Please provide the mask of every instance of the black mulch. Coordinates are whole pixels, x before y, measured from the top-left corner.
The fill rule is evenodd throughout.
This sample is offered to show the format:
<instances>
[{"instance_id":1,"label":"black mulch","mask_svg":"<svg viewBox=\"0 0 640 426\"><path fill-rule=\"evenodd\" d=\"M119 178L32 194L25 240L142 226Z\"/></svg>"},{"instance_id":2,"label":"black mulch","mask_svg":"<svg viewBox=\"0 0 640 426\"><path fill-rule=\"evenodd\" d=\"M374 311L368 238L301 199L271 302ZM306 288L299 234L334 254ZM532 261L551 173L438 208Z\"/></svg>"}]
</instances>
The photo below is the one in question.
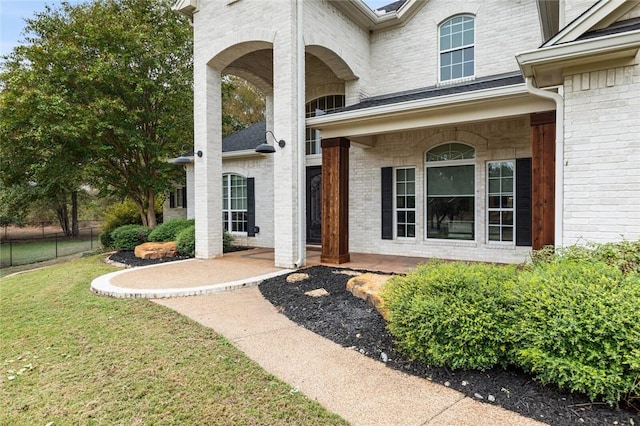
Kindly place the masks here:
<instances>
[{"instance_id":1,"label":"black mulch","mask_svg":"<svg viewBox=\"0 0 640 426\"><path fill-rule=\"evenodd\" d=\"M351 276L338 273L340 269L318 266L298 271L310 274L310 279L294 283L286 283L286 275L263 281L259 287L264 297L281 310L290 319L305 328L348 348L352 349L381 362L387 357L386 366L431 380L457 390L470 397L483 402L496 405L546 423L559 426L580 424L597 425L640 425L640 413L620 408L611 408L604 404L592 403L584 396L562 392L551 386L543 386L521 371L496 369L485 371L451 371L445 368L434 368L405 358L395 350L392 338L385 328L385 322L375 309L346 291L346 283ZM323 287L330 295L317 298L307 296L303 293Z\"/></svg>"}]
</instances>

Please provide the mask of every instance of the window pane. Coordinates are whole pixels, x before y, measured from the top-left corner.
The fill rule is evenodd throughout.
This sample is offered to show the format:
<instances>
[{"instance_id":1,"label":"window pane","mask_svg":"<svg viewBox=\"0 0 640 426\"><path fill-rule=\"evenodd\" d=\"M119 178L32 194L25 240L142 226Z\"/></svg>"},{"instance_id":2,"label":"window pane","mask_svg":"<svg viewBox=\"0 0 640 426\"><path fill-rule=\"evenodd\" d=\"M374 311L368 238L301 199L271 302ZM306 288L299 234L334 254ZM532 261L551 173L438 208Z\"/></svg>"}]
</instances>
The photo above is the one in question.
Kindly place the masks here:
<instances>
[{"instance_id":1,"label":"window pane","mask_svg":"<svg viewBox=\"0 0 640 426\"><path fill-rule=\"evenodd\" d=\"M499 208L500 206L500 198L502 197L496 196L489 196L489 200L488 205L489 203L489 208Z\"/></svg>"},{"instance_id":2,"label":"window pane","mask_svg":"<svg viewBox=\"0 0 640 426\"><path fill-rule=\"evenodd\" d=\"M474 74L474 63L472 62L465 62L463 65L463 76L466 77L473 76Z\"/></svg>"},{"instance_id":3,"label":"window pane","mask_svg":"<svg viewBox=\"0 0 640 426\"><path fill-rule=\"evenodd\" d=\"M503 227L502 230L502 241L506 241L511 242L513 241L513 228L511 227Z\"/></svg>"},{"instance_id":4,"label":"window pane","mask_svg":"<svg viewBox=\"0 0 640 426\"><path fill-rule=\"evenodd\" d=\"M503 178L502 181L502 192L505 193L512 193L513 191L513 178Z\"/></svg>"},{"instance_id":5,"label":"window pane","mask_svg":"<svg viewBox=\"0 0 640 426\"><path fill-rule=\"evenodd\" d=\"M468 195L473 196L474 192L474 165L463 165L461 166L437 167L431 167L427 168L427 192L430 197L437 196Z\"/></svg>"},{"instance_id":6,"label":"window pane","mask_svg":"<svg viewBox=\"0 0 640 426\"><path fill-rule=\"evenodd\" d=\"M449 34L440 37L440 47L441 51L443 50L447 50L451 48L451 44Z\"/></svg>"},{"instance_id":7,"label":"window pane","mask_svg":"<svg viewBox=\"0 0 640 426\"><path fill-rule=\"evenodd\" d=\"M436 161L443 161L475 158L475 151L473 147L464 144L456 143L450 143L448 144L444 144L431 149L427 153L426 162Z\"/></svg>"},{"instance_id":8,"label":"window pane","mask_svg":"<svg viewBox=\"0 0 640 426\"><path fill-rule=\"evenodd\" d=\"M465 30L465 31L463 34L463 45L469 45L474 43L474 34L473 29L469 30Z\"/></svg>"},{"instance_id":9,"label":"window pane","mask_svg":"<svg viewBox=\"0 0 640 426\"><path fill-rule=\"evenodd\" d=\"M398 181L404 181L405 179L406 173L406 169L397 169L396 172L396 177Z\"/></svg>"},{"instance_id":10,"label":"window pane","mask_svg":"<svg viewBox=\"0 0 640 426\"><path fill-rule=\"evenodd\" d=\"M496 224L499 225L501 216L500 217L500 212L495 211L491 211L488 216L489 218L489 224L496 225Z\"/></svg>"},{"instance_id":11,"label":"window pane","mask_svg":"<svg viewBox=\"0 0 640 426\"><path fill-rule=\"evenodd\" d=\"M397 193L398 195L402 195L406 194L406 187L404 183L397 183Z\"/></svg>"},{"instance_id":12,"label":"window pane","mask_svg":"<svg viewBox=\"0 0 640 426\"><path fill-rule=\"evenodd\" d=\"M398 211L397 214L397 222L400 223L406 223L406 212L404 211Z\"/></svg>"},{"instance_id":13,"label":"window pane","mask_svg":"<svg viewBox=\"0 0 640 426\"><path fill-rule=\"evenodd\" d=\"M503 196L502 199L502 203L501 207L503 208L507 208L512 209L513 207L513 196Z\"/></svg>"},{"instance_id":14,"label":"window pane","mask_svg":"<svg viewBox=\"0 0 640 426\"><path fill-rule=\"evenodd\" d=\"M441 55L441 65L444 66L449 66L451 63L451 53L444 53L442 54Z\"/></svg>"},{"instance_id":15,"label":"window pane","mask_svg":"<svg viewBox=\"0 0 640 426\"><path fill-rule=\"evenodd\" d=\"M398 224L397 227L396 231L396 235L399 237L406 237L405 230L405 225L401 224Z\"/></svg>"},{"instance_id":16,"label":"window pane","mask_svg":"<svg viewBox=\"0 0 640 426\"><path fill-rule=\"evenodd\" d=\"M453 48L462 46L462 34L461 32L457 32L453 34L452 35L452 43L451 43ZM458 31L462 30L460 29L456 30Z\"/></svg>"},{"instance_id":17,"label":"window pane","mask_svg":"<svg viewBox=\"0 0 640 426\"><path fill-rule=\"evenodd\" d=\"M451 75L452 79L456 79L464 77L463 76L463 69L462 64L456 64L458 65L453 65L451 71Z\"/></svg>"},{"instance_id":18,"label":"window pane","mask_svg":"<svg viewBox=\"0 0 640 426\"><path fill-rule=\"evenodd\" d=\"M500 227L498 226L489 226L489 228L488 237L489 241L499 241L501 240L501 236Z\"/></svg>"},{"instance_id":19,"label":"window pane","mask_svg":"<svg viewBox=\"0 0 640 426\"><path fill-rule=\"evenodd\" d=\"M502 213L502 224L505 225L513 225L513 212L509 211L505 211L503 212Z\"/></svg>"},{"instance_id":20,"label":"window pane","mask_svg":"<svg viewBox=\"0 0 640 426\"><path fill-rule=\"evenodd\" d=\"M403 196L399 196L397 197L396 198L396 207L398 208L402 208L406 207L405 204L405 197Z\"/></svg>"},{"instance_id":21,"label":"window pane","mask_svg":"<svg viewBox=\"0 0 640 426\"><path fill-rule=\"evenodd\" d=\"M407 237L415 237L415 225L407 225Z\"/></svg>"},{"instance_id":22,"label":"window pane","mask_svg":"<svg viewBox=\"0 0 640 426\"><path fill-rule=\"evenodd\" d=\"M474 240L474 197L428 197L427 202L427 238L449 239Z\"/></svg>"},{"instance_id":23,"label":"window pane","mask_svg":"<svg viewBox=\"0 0 640 426\"><path fill-rule=\"evenodd\" d=\"M443 81L450 80L451 78L451 73L449 68L443 67L442 69L441 67L440 80Z\"/></svg>"},{"instance_id":24,"label":"window pane","mask_svg":"<svg viewBox=\"0 0 640 426\"><path fill-rule=\"evenodd\" d=\"M490 179L489 182L489 186L488 188L489 194L499 194L500 192L500 179Z\"/></svg>"},{"instance_id":25,"label":"window pane","mask_svg":"<svg viewBox=\"0 0 640 426\"><path fill-rule=\"evenodd\" d=\"M406 197L407 203L407 208L415 208L415 196L408 196L410 197Z\"/></svg>"}]
</instances>

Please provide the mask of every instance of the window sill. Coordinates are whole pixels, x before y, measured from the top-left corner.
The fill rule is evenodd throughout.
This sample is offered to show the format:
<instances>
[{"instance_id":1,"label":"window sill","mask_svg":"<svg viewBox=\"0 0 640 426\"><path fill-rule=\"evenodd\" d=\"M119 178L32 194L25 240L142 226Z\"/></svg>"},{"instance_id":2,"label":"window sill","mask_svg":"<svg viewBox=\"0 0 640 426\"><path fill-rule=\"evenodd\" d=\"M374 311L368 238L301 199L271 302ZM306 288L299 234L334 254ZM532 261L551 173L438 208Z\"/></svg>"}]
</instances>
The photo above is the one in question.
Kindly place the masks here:
<instances>
[{"instance_id":1,"label":"window sill","mask_svg":"<svg viewBox=\"0 0 640 426\"><path fill-rule=\"evenodd\" d=\"M473 76L465 77L461 78L443 81L439 81L437 84L438 87L447 86L473 81L476 79L475 75Z\"/></svg>"}]
</instances>

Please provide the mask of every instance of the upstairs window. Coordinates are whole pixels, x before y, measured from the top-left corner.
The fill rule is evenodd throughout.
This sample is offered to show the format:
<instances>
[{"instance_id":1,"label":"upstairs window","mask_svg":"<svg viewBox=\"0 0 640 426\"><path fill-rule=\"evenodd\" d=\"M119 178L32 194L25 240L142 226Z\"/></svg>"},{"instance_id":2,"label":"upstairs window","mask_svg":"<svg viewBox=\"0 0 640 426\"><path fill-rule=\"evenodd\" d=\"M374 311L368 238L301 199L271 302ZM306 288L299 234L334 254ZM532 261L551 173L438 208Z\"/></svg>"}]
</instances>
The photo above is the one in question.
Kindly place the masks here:
<instances>
[{"instance_id":1,"label":"upstairs window","mask_svg":"<svg viewBox=\"0 0 640 426\"><path fill-rule=\"evenodd\" d=\"M440 81L442 82L474 76L475 72L474 59L475 28L474 17L467 15L451 17L439 26L440 65Z\"/></svg>"}]
</instances>

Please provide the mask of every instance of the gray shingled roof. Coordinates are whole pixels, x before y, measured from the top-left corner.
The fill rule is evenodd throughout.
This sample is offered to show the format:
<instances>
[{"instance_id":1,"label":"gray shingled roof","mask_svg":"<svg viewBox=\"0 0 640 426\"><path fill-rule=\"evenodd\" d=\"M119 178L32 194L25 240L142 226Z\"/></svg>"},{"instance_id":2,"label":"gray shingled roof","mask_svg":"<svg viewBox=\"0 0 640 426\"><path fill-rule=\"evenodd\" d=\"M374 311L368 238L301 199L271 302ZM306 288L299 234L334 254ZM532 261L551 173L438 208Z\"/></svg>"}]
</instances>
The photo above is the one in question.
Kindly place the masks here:
<instances>
[{"instance_id":1,"label":"gray shingled roof","mask_svg":"<svg viewBox=\"0 0 640 426\"><path fill-rule=\"evenodd\" d=\"M383 11L387 13L389 12L393 12L399 10L404 4L407 0L399 0L392 3L382 7L381 7L375 10L379 11Z\"/></svg>"},{"instance_id":2,"label":"gray shingled roof","mask_svg":"<svg viewBox=\"0 0 640 426\"><path fill-rule=\"evenodd\" d=\"M601 37L608 35L617 34L640 29L640 17L630 19L616 22L610 25L609 27L592 31L587 32L581 36L576 39L576 41Z\"/></svg>"},{"instance_id":3,"label":"gray shingled roof","mask_svg":"<svg viewBox=\"0 0 640 426\"><path fill-rule=\"evenodd\" d=\"M410 101L463 93L486 89L496 88L524 83L524 79L519 71L480 78L469 82L444 86L434 86L418 89L382 95L365 99L362 102L337 110L327 113L330 114L388 105Z\"/></svg>"},{"instance_id":4,"label":"gray shingled roof","mask_svg":"<svg viewBox=\"0 0 640 426\"><path fill-rule=\"evenodd\" d=\"M259 145L265 142L266 138L266 121L262 121L249 126L244 129L227 136L222 139L222 152L228 152L246 150L253 150Z\"/></svg>"}]
</instances>

